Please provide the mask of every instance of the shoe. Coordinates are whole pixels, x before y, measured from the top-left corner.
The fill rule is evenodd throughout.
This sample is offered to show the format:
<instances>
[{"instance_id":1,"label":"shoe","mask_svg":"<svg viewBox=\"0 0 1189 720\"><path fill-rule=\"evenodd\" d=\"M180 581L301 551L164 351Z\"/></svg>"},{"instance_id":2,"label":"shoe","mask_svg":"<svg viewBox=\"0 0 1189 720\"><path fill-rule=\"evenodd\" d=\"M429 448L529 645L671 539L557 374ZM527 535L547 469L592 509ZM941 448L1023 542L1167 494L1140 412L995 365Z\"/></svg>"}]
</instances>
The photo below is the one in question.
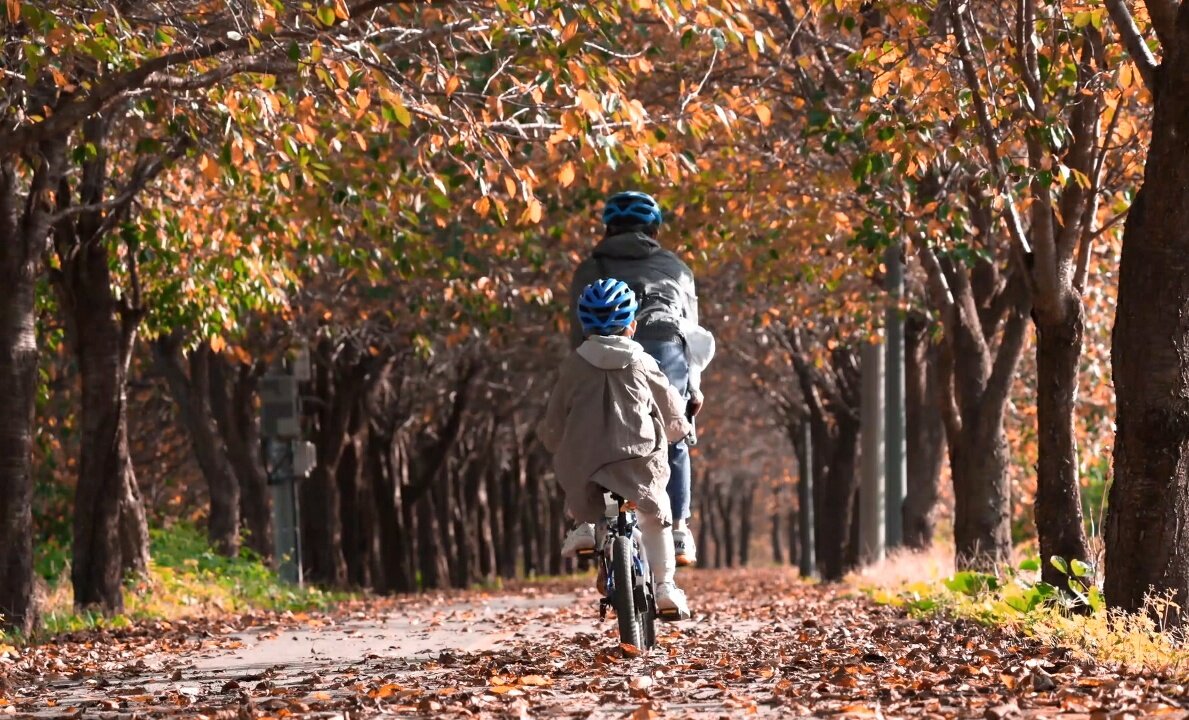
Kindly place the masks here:
<instances>
[{"instance_id":1,"label":"shoe","mask_svg":"<svg viewBox=\"0 0 1189 720\"><path fill-rule=\"evenodd\" d=\"M688 527L672 530L675 555L676 566L683 567L696 565L697 559L696 547L694 541L693 536Z\"/></svg>"},{"instance_id":2,"label":"shoe","mask_svg":"<svg viewBox=\"0 0 1189 720\"><path fill-rule=\"evenodd\" d=\"M569 532L563 543L561 550L561 556L568 558L574 558L580 553L593 553L596 547L595 538L595 529L593 524L585 523L578 525Z\"/></svg>"},{"instance_id":3,"label":"shoe","mask_svg":"<svg viewBox=\"0 0 1189 720\"><path fill-rule=\"evenodd\" d=\"M680 620L689 619L691 615L685 593L673 583L662 583L657 586L656 593L656 605L660 619L669 620L675 619Z\"/></svg>"}]
</instances>

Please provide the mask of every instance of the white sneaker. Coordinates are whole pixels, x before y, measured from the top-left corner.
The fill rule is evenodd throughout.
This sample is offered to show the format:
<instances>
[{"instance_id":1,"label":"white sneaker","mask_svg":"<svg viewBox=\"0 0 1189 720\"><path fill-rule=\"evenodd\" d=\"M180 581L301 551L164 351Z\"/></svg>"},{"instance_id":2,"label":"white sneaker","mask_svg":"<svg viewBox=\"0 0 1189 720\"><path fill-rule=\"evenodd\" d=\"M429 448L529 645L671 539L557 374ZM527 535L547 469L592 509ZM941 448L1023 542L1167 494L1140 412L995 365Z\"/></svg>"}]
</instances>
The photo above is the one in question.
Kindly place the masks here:
<instances>
[{"instance_id":1,"label":"white sneaker","mask_svg":"<svg viewBox=\"0 0 1189 720\"><path fill-rule=\"evenodd\" d=\"M683 567L695 565L697 561L697 553L692 533L687 526L679 529L675 528L672 532L676 563L678 567Z\"/></svg>"},{"instance_id":2,"label":"white sneaker","mask_svg":"<svg viewBox=\"0 0 1189 720\"><path fill-rule=\"evenodd\" d=\"M688 619L691 615L684 591L679 588L673 583L660 583L656 589L656 603L659 616L663 619L672 619L674 615L681 620Z\"/></svg>"},{"instance_id":3,"label":"white sneaker","mask_svg":"<svg viewBox=\"0 0 1189 720\"><path fill-rule=\"evenodd\" d=\"M567 534L561 549L561 556L568 558L574 558L580 552L593 552L596 546L594 524L585 523L578 525Z\"/></svg>"}]
</instances>

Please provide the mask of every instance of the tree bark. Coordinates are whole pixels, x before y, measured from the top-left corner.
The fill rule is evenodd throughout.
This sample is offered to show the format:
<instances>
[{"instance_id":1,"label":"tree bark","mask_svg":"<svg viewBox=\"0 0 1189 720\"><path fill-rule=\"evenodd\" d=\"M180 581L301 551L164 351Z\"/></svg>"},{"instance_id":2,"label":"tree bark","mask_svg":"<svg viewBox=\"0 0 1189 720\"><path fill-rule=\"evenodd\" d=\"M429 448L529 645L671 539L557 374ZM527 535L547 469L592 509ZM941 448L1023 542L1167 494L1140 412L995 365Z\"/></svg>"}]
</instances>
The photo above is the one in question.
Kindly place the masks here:
<instances>
[{"instance_id":1,"label":"tree bark","mask_svg":"<svg viewBox=\"0 0 1189 720\"><path fill-rule=\"evenodd\" d=\"M140 525L145 516L133 506L122 512L122 508L139 500L133 489L136 483L129 454L126 386L127 372L139 318L120 316L111 285L108 254L102 244L87 242L73 244L74 251L63 267L63 282L72 314L73 347L79 363L82 391L80 462L75 498L72 563L72 581L76 608L98 607L111 614L123 610L122 583L125 560L134 570L145 571L147 554L147 529ZM132 553L124 559L125 544Z\"/></svg>"},{"instance_id":2,"label":"tree bark","mask_svg":"<svg viewBox=\"0 0 1189 720\"><path fill-rule=\"evenodd\" d=\"M907 437L907 492L903 508L904 543L908 548L923 549L931 547L934 537L942 466L944 461L945 437L941 407L942 399L937 361L938 348L929 338L929 327L924 316L911 313L906 322L906 415Z\"/></svg>"},{"instance_id":3,"label":"tree bark","mask_svg":"<svg viewBox=\"0 0 1189 720\"><path fill-rule=\"evenodd\" d=\"M785 563L785 557L783 547L783 534L781 524L781 515L778 509L774 509L769 515L770 529L770 534L773 562L781 565Z\"/></svg>"},{"instance_id":4,"label":"tree bark","mask_svg":"<svg viewBox=\"0 0 1189 720\"><path fill-rule=\"evenodd\" d=\"M237 555L239 545L239 484L210 407L211 351L203 344L190 353L189 376L182 367L179 338L164 336L155 341L155 349L159 368L165 377L188 433L196 460L207 482L210 504L208 519L208 537L216 551L227 556Z\"/></svg>"},{"instance_id":5,"label":"tree bark","mask_svg":"<svg viewBox=\"0 0 1189 720\"><path fill-rule=\"evenodd\" d=\"M371 364L352 346L337 347L329 338L320 343L316 356L315 391L321 401L315 431L317 463L309 479L301 484L302 500L303 556L312 580L324 585L341 588L347 583L348 573L343 546L342 504L337 479L338 467L350 441L351 420L365 388Z\"/></svg>"},{"instance_id":6,"label":"tree bark","mask_svg":"<svg viewBox=\"0 0 1189 720\"><path fill-rule=\"evenodd\" d=\"M1083 345L1084 311L1081 299L1072 293L1066 297L1066 306L1061 318L1048 318L1042 313L1036 313L1037 342L1038 468L1035 514L1043 581L1062 588L1069 579L1048 561L1053 555L1070 560L1089 560L1089 554L1084 527L1078 480L1078 461L1074 422L1078 384L1078 367Z\"/></svg>"},{"instance_id":7,"label":"tree bark","mask_svg":"<svg viewBox=\"0 0 1189 720\"><path fill-rule=\"evenodd\" d=\"M819 573L825 582L840 581L853 563L858 551L852 526L855 515L855 500L860 480L857 470L859 443L859 368L856 354L851 348L839 347L833 351L827 368L821 371L812 367L804 353L799 337L795 332L791 338L793 363L807 408L813 445L814 480L813 485L815 552ZM798 429L790 426L788 431L800 433ZM801 442L799 437L789 438L795 443Z\"/></svg>"},{"instance_id":8,"label":"tree bark","mask_svg":"<svg viewBox=\"0 0 1189 720\"><path fill-rule=\"evenodd\" d=\"M60 142L28 149L37 157L27 196L22 198L23 179L19 179L14 155L0 155L0 287L4 287L5 301L0 303L0 617L0 626L28 633L37 619L33 593L32 506L32 449L38 361L35 327L35 298L43 243L49 232L49 208L42 195L57 186L63 168L64 148Z\"/></svg>"},{"instance_id":9,"label":"tree bark","mask_svg":"<svg viewBox=\"0 0 1189 720\"><path fill-rule=\"evenodd\" d=\"M849 569L848 558L856 557L857 547L852 548L855 534L852 530L855 514L855 502L860 479L857 470L859 438L859 424L857 419L844 414L835 417L835 436L824 426L814 429L815 457L815 494L820 490L821 504L815 519L815 527L817 562L822 579L826 581L840 581Z\"/></svg>"},{"instance_id":10,"label":"tree bark","mask_svg":"<svg viewBox=\"0 0 1189 720\"><path fill-rule=\"evenodd\" d=\"M719 483L714 486L714 497L722 531L722 537L724 548L724 566L729 567L734 567L736 563L736 534L734 526L734 510L736 499L729 490L724 491L723 485Z\"/></svg>"},{"instance_id":11,"label":"tree bark","mask_svg":"<svg viewBox=\"0 0 1189 720\"><path fill-rule=\"evenodd\" d=\"M740 484L740 494L738 500L738 511L740 527L738 545L739 566L746 567L750 564L750 553L753 528L752 522L753 516L755 491L756 487L755 481L746 477Z\"/></svg>"},{"instance_id":12,"label":"tree bark","mask_svg":"<svg viewBox=\"0 0 1189 720\"><path fill-rule=\"evenodd\" d=\"M211 356L210 406L226 450L226 454L238 483L240 503L239 511L248 546L263 559L271 559L273 552L271 506L266 473L261 458L261 444L254 405L254 399L262 367L241 362L233 363L220 355Z\"/></svg>"},{"instance_id":13,"label":"tree bark","mask_svg":"<svg viewBox=\"0 0 1189 720\"><path fill-rule=\"evenodd\" d=\"M961 568L991 571L1009 561L1012 547L1010 516L1010 491L1007 474L1010 455L1002 422L1011 381L1022 350L1025 322L1023 313L1014 313L1009 318L996 360L1008 365L1003 372L984 375L983 365L970 355L958 352L952 359L955 383L961 386L957 394L964 399L960 433L950 441L951 467L955 501L955 546L957 563Z\"/></svg>"},{"instance_id":14,"label":"tree bark","mask_svg":"<svg viewBox=\"0 0 1189 720\"><path fill-rule=\"evenodd\" d=\"M1003 422L1013 380L1024 342L1030 293L1021 273L1013 271L1000 287L997 265L982 259L970 268L939 260L927 246L919 251L929 279L932 302L941 314L945 335L941 364L947 385L943 390L943 404L955 498L954 530L956 559L959 568L992 571L1011 559L1010 495L1007 474L1009 455ZM989 236L990 230L983 230L980 236Z\"/></svg>"},{"instance_id":15,"label":"tree bark","mask_svg":"<svg viewBox=\"0 0 1189 720\"><path fill-rule=\"evenodd\" d=\"M1141 610L1148 592L1167 593L1182 608L1189 602L1189 314L1185 313L1189 303L1189 168L1184 161L1189 155L1189 3L1182 3L1176 15L1174 42L1164 48L1165 58L1156 76L1153 128L1143 185L1126 220L1123 239L1116 322L1112 346L1112 362L1117 401L1114 479L1109 495L1106 523L1105 596L1110 606L1127 611ZM1184 621L1179 614L1165 619L1178 625Z\"/></svg>"},{"instance_id":16,"label":"tree bark","mask_svg":"<svg viewBox=\"0 0 1189 720\"><path fill-rule=\"evenodd\" d=\"M36 618L33 596L32 504L33 486L31 459L37 376L37 351L35 330L36 254L17 233L14 196L16 181L11 163L5 163L0 178L4 216L0 220L5 226L5 238L0 244L0 282L6 290L6 298L0 305L0 626L26 633L32 629Z\"/></svg>"}]
</instances>

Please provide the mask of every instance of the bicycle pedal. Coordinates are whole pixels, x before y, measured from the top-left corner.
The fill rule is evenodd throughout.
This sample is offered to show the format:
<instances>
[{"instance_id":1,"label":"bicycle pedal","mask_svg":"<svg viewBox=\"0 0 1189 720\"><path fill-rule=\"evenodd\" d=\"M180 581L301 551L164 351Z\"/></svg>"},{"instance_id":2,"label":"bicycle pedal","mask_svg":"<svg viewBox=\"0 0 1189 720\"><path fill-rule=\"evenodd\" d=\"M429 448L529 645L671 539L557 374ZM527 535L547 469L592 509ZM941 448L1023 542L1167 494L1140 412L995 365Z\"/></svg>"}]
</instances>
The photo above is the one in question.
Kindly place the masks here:
<instances>
[{"instance_id":1,"label":"bicycle pedal","mask_svg":"<svg viewBox=\"0 0 1189 720\"><path fill-rule=\"evenodd\" d=\"M658 619L668 622L674 622L683 620L679 611L675 609L668 609L666 610L658 610L657 615Z\"/></svg>"},{"instance_id":2,"label":"bicycle pedal","mask_svg":"<svg viewBox=\"0 0 1189 720\"><path fill-rule=\"evenodd\" d=\"M576 551L576 558L582 560L590 559L596 556L596 552L593 548L591 549L580 549Z\"/></svg>"}]
</instances>

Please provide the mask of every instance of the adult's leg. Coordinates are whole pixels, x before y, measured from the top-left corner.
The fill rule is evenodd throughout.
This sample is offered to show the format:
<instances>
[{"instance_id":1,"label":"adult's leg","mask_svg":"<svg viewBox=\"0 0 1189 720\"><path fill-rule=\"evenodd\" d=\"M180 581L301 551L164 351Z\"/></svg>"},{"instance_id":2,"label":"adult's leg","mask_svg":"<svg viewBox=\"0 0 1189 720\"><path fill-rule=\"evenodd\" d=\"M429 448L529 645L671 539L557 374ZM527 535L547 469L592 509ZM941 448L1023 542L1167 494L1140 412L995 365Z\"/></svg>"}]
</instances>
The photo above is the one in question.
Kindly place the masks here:
<instances>
[{"instance_id":1,"label":"adult's leg","mask_svg":"<svg viewBox=\"0 0 1189 720\"><path fill-rule=\"evenodd\" d=\"M685 440L670 444L669 451L670 479L667 488L675 521L682 522L691 516L691 468L688 447ZM683 398L689 400L689 380L690 370L685 353L684 343L681 339L671 340L653 340L645 339L640 341L646 352L655 359L672 386L678 390Z\"/></svg>"}]
</instances>

